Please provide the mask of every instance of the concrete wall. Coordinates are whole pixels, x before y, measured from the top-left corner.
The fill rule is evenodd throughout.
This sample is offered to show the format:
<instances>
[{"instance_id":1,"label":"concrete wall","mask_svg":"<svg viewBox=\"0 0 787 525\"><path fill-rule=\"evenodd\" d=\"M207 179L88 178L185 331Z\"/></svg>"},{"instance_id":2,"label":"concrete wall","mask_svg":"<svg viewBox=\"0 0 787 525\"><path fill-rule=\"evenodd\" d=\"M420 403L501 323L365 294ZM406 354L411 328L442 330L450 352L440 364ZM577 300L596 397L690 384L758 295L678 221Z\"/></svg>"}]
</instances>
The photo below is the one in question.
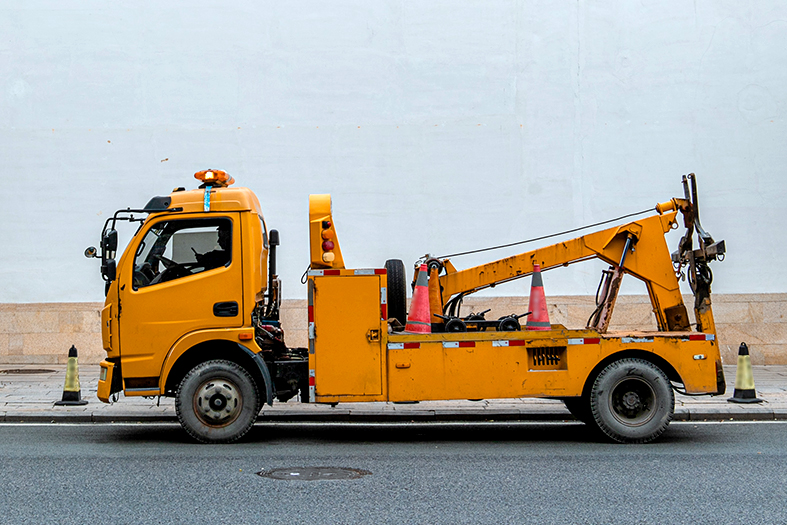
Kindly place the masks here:
<instances>
[{"instance_id":1,"label":"concrete wall","mask_svg":"<svg viewBox=\"0 0 787 525\"><path fill-rule=\"evenodd\" d=\"M0 243L0 362L62 362L69 344L76 343L89 363L101 359L97 312L104 291L97 264L82 257L84 247L97 243L102 222L118 208L137 207L177 186L194 187L193 172L210 167L225 169L259 194L269 226L281 230L280 264L292 341L304 343L305 288L297 282L307 263L307 193L333 193L339 238L349 267L380 267L387 258L401 258L409 265L424 253L440 255L535 237L645 209L680 193L679 176L693 170L699 177L703 224L715 237L727 239L728 259L712 267L719 334L728 364L740 339L752 343L754 363L787 362L783 319L787 284L781 268L787 242L785 219L787 147L787 3L769 0L748 3L719 0L618 2L496 0L471 1L273 2L154 1L119 4L97 0L5 2L0 8L0 162L3 170ZM554 321L583 326L602 265L587 263L544 275ZM625 280L617 318L625 327L647 328L650 318L641 283ZM504 311L511 301L524 301L530 284L518 281L473 299L479 309L489 304ZM453 263L463 268L515 253L515 249L457 258Z\"/></svg>"},{"instance_id":2,"label":"concrete wall","mask_svg":"<svg viewBox=\"0 0 787 525\"><path fill-rule=\"evenodd\" d=\"M46 303L42 304L0 304L0 363L39 364L66 362L68 350L72 344L78 346L80 363L97 363L106 356L101 347L100 324L100 303ZM740 341L749 343L752 364L787 364L787 294L723 294L714 296L714 310L720 347L724 364L735 364ZM609 330L656 330L648 296L630 295L619 297ZM591 297L577 296L547 296L551 323L563 324L569 328L583 328L595 305ZM288 344L292 346L307 346L307 317L306 300L288 300L283 303L282 318ZM492 308L487 318L492 319L526 309L528 297L470 297L465 300L462 311L463 315ZM687 296L683 299L690 308L693 299Z\"/></svg>"},{"instance_id":3,"label":"concrete wall","mask_svg":"<svg viewBox=\"0 0 787 525\"><path fill-rule=\"evenodd\" d=\"M780 1L739 2L710 0L644 2L522 1L231 2L132 2L29 0L0 6L0 166L4 167L0 213L0 303L66 303L103 300L97 262L82 258L83 248L97 242L102 222L118 208L143 205L154 194L166 194L175 186L194 187L193 172L210 167L224 169L258 192L270 226L282 231L281 266L286 298L305 299L305 288L297 284L307 260L307 193L333 192L339 236L349 267L378 267L394 256L410 264L426 252L438 255L529 238L641 210L680 193L679 176L692 170L699 174L704 226L729 246L727 261L715 267L714 292L728 294L787 293L781 267L787 241L784 227L787 83L787 5ZM557 295L588 295L594 293L600 267L578 265L553 278L549 290ZM512 253L503 251L457 259L457 267L465 267ZM527 294L526 285L514 284L494 290L504 296ZM643 293L641 288L624 286L623 293Z\"/></svg>"}]
</instances>

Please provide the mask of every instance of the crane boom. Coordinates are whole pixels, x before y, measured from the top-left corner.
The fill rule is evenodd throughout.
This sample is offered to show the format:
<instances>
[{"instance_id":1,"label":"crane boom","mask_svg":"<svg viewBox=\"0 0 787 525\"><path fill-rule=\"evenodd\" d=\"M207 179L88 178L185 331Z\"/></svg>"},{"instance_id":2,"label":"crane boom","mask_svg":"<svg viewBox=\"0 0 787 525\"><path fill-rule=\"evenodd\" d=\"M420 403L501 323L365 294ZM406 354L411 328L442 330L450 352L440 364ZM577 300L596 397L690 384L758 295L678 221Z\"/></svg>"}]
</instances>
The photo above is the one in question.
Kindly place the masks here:
<instances>
[{"instance_id":1,"label":"crane boom","mask_svg":"<svg viewBox=\"0 0 787 525\"><path fill-rule=\"evenodd\" d=\"M673 264L690 266L690 276L695 274L699 265L701 275L709 275L703 269L709 261L724 253L724 241L708 245L713 239L702 230L699 250L692 250L691 232L698 227L696 197L696 186L693 174L683 180L687 199L676 198L656 206L654 215L568 240L463 270L458 271L447 258L438 262L446 271L439 279L441 300L444 312L454 313L458 301L468 294L506 282L532 275L535 263L545 270L591 259L600 259L612 265L605 287L604 304L599 305L598 314L589 327L605 333L623 273L632 275L645 282L659 331L684 331L690 328L689 320L680 290L677 273ZM699 330L714 330L713 319L710 313L709 282L706 290L702 290L703 298L695 302ZM664 235L678 226L677 217L679 211L684 217L684 224L689 231L682 239L680 249L671 256ZM693 202L688 190L689 179L694 187Z\"/></svg>"}]
</instances>

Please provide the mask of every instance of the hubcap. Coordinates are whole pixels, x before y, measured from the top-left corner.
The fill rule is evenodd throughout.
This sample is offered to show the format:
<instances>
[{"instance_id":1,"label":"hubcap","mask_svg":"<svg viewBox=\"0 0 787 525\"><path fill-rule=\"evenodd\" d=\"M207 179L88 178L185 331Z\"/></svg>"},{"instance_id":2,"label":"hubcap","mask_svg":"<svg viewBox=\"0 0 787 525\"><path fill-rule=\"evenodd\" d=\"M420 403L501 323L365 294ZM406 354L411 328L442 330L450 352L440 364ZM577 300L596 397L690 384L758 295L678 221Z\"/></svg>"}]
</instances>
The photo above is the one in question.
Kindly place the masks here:
<instances>
[{"instance_id":1,"label":"hubcap","mask_svg":"<svg viewBox=\"0 0 787 525\"><path fill-rule=\"evenodd\" d=\"M652 388L644 379L630 377L621 380L612 388L609 400L609 405L611 412L617 420L628 426L639 426L645 424L654 417L655 411L656 396Z\"/></svg>"},{"instance_id":2,"label":"hubcap","mask_svg":"<svg viewBox=\"0 0 787 525\"><path fill-rule=\"evenodd\" d=\"M202 383L195 393L194 398L194 412L203 423L213 426L227 426L237 419L242 409L242 400L237 387L233 382L223 378L209 379Z\"/></svg>"}]
</instances>

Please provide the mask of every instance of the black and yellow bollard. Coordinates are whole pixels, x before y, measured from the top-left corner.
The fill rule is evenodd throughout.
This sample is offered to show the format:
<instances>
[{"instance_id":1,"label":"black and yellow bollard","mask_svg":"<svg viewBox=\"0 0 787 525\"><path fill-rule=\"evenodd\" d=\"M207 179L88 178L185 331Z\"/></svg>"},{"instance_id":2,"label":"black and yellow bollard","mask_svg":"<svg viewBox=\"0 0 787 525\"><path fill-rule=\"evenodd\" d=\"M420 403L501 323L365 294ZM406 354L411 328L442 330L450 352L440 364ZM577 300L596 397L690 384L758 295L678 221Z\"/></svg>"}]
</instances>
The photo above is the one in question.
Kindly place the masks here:
<instances>
[{"instance_id":1,"label":"black and yellow bollard","mask_svg":"<svg viewBox=\"0 0 787 525\"><path fill-rule=\"evenodd\" d=\"M89 402L81 398L81 392L78 374L77 350L73 344L69 351L64 389L62 399L54 403L58 406L71 405L84 405Z\"/></svg>"},{"instance_id":2,"label":"black and yellow bollard","mask_svg":"<svg viewBox=\"0 0 787 525\"><path fill-rule=\"evenodd\" d=\"M727 402L740 403L758 403L764 401L756 397L755 386L749 352L746 343L740 343L736 373L735 388L733 397L729 398Z\"/></svg>"}]
</instances>

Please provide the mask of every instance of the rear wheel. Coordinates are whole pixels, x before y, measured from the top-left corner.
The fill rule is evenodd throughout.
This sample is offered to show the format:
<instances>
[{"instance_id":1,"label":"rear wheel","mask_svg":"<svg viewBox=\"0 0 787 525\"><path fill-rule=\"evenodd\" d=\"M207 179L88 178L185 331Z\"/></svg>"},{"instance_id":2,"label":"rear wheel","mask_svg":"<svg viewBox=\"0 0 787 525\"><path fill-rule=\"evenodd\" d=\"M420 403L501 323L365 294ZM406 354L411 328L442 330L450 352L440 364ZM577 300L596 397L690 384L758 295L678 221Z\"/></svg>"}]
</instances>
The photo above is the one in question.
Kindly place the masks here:
<instances>
[{"instance_id":1,"label":"rear wheel","mask_svg":"<svg viewBox=\"0 0 787 525\"><path fill-rule=\"evenodd\" d=\"M590 393L590 407L593 418L601 431L612 440L623 443L645 443L655 440L665 431L672 419L674 411L674 394L667 376L659 367L643 359L627 358L610 363L596 378Z\"/></svg>"},{"instance_id":2,"label":"rear wheel","mask_svg":"<svg viewBox=\"0 0 787 525\"><path fill-rule=\"evenodd\" d=\"M387 303L388 317L397 319L403 327L406 325L406 283L404 263L400 260L388 260L385 264L387 279Z\"/></svg>"},{"instance_id":3,"label":"rear wheel","mask_svg":"<svg viewBox=\"0 0 787 525\"><path fill-rule=\"evenodd\" d=\"M595 424L589 402L589 399L585 396L581 397L577 397L563 398L562 400L569 412L578 420L586 424Z\"/></svg>"},{"instance_id":4,"label":"rear wheel","mask_svg":"<svg viewBox=\"0 0 787 525\"><path fill-rule=\"evenodd\" d=\"M239 439L248 432L254 423L260 410L260 400L256 385L250 374L242 367L236 363L224 360L213 360L199 364L186 374L181 382L176 395L176 412L183 429L196 440L206 443L229 443Z\"/></svg>"}]
</instances>

